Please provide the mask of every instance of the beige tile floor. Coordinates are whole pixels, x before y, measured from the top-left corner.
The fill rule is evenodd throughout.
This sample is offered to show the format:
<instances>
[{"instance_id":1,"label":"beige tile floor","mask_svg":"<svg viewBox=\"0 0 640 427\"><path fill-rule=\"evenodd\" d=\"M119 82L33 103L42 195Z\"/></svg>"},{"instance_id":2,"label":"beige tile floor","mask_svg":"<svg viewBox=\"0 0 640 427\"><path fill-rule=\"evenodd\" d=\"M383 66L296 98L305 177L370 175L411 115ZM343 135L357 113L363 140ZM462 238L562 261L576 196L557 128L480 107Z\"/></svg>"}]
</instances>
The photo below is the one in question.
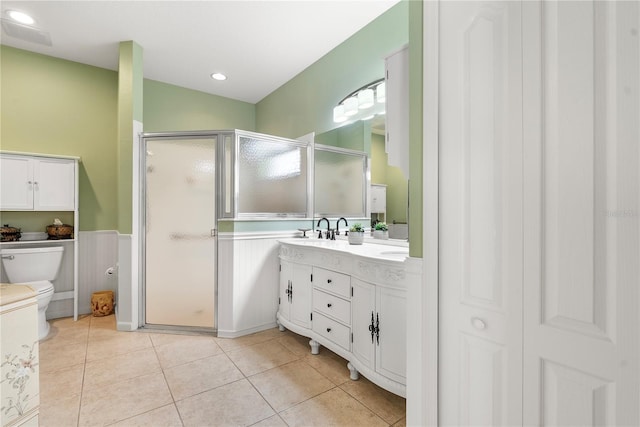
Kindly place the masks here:
<instances>
[{"instance_id":1,"label":"beige tile floor","mask_svg":"<svg viewBox=\"0 0 640 427\"><path fill-rule=\"evenodd\" d=\"M40 427L93 426L292 426L400 426L405 424L405 400L382 389L362 377L357 381L350 381L345 360L323 348L317 356L310 355L308 339L289 332L280 332L276 328L235 339L226 339L200 335L171 334L155 332L116 332L114 315L100 318L85 316L74 322L71 318L52 320L50 337L40 343Z\"/></svg>"}]
</instances>

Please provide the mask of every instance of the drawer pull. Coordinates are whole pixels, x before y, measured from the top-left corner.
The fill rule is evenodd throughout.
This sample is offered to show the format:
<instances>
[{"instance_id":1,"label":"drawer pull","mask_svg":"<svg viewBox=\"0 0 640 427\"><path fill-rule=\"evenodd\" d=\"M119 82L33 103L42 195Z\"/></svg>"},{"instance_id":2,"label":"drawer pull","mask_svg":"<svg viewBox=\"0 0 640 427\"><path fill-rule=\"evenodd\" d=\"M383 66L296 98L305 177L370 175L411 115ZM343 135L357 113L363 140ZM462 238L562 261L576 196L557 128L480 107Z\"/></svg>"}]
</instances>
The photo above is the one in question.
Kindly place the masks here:
<instances>
[{"instance_id":1,"label":"drawer pull","mask_svg":"<svg viewBox=\"0 0 640 427\"><path fill-rule=\"evenodd\" d=\"M327 283L332 283L332 279L327 279Z\"/></svg>"},{"instance_id":2,"label":"drawer pull","mask_svg":"<svg viewBox=\"0 0 640 427\"><path fill-rule=\"evenodd\" d=\"M331 332L331 328L329 327L330 328L326 328L327 332Z\"/></svg>"},{"instance_id":3,"label":"drawer pull","mask_svg":"<svg viewBox=\"0 0 640 427\"><path fill-rule=\"evenodd\" d=\"M332 307L332 304L331 303L327 303L327 307L330 308Z\"/></svg>"}]
</instances>

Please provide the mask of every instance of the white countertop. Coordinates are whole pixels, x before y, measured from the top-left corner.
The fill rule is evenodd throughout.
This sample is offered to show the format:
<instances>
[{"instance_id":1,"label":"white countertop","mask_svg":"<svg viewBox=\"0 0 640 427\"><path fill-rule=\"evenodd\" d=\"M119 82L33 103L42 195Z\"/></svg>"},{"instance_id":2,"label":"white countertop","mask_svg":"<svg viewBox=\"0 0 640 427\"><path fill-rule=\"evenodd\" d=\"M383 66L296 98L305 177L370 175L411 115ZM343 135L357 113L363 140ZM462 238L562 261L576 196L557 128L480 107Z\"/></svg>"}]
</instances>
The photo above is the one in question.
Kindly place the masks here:
<instances>
[{"instance_id":1,"label":"white countertop","mask_svg":"<svg viewBox=\"0 0 640 427\"><path fill-rule=\"evenodd\" d=\"M19 301L31 298L37 296L37 292L33 290L30 286L22 285L8 284L2 283L0 286L0 306L7 305Z\"/></svg>"},{"instance_id":2,"label":"white countertop","mask_svg":"<svg viewBox=\"0 0 640 427\"><path fill-rule=\"evenodd\" d=\"M409 248L405 246L407 242L397 242L405 245L399 246L393 242L383 241L386 243L381 243L376 239L366 239L362 245L350 245L347 240L340 239L336 240L328 240L309 238L288 238L279 240L280 243L310 248L315 248L323 250L340 252L368 258L388 261L403 262L409 255Z\"/></svg>"}]
</instances>

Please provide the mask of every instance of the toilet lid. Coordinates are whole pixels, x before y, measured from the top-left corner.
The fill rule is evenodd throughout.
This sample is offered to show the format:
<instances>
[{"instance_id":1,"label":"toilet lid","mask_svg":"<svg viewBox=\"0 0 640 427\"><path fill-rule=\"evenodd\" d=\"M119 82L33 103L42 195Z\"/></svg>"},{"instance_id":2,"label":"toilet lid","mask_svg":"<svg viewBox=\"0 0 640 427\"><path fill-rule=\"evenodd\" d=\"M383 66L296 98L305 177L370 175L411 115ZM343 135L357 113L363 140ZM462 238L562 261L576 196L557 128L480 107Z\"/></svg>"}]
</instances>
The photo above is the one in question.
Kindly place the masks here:
<instances>
[{"instance_id":1,"label":"toilet lid","mask_svg":"<svg viewBox=\"0 0 640 427\"><path fill-rule=\"evenodd\" d=\"M32 282L28 282L22 283L29 286L33 289L39 294L42 294L51 291L53 291L54 288L51 282L47 281L36 281Z\"/></svg>"}]
</instances>

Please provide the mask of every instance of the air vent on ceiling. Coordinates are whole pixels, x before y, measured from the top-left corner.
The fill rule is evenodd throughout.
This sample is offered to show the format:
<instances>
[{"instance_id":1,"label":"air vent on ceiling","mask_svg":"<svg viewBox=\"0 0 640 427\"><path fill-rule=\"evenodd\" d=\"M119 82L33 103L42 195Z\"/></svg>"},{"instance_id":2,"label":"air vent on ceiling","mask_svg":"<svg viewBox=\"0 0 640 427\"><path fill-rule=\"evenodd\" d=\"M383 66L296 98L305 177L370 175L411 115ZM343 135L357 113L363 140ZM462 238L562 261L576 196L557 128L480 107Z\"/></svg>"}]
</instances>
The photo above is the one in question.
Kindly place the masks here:
<instances>
[{"instance_id":1,"label":"air vent on ceiling","mask_svg":"<svg viewBox=\"0 0 640 427\"><path fill-rule=\"evenodd\" d=\"M49 33L36 28L21 24L5 19L1 19L1 25L6 35L26 41L43 45L52 46L51 38Z\"/></svg>"}]
</instances>

